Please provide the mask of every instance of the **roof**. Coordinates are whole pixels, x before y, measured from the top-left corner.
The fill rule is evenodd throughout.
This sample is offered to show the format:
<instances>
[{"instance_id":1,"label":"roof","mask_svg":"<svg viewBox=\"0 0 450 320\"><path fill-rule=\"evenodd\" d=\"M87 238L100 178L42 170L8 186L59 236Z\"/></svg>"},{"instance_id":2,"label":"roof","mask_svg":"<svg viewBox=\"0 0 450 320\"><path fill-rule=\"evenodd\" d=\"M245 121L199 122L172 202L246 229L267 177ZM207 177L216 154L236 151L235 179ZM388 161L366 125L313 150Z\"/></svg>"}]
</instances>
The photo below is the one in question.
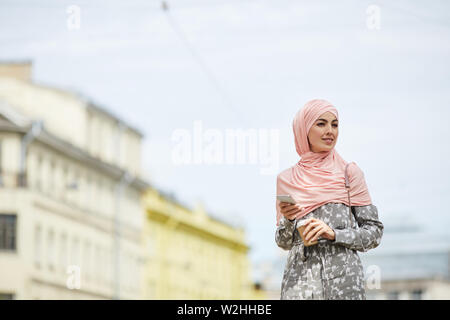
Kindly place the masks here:
<instances>
[{"instance_id":1,"label":"roof","mask_svg":"<svg viewBox=\"0 0 450 320\"><path fill-rule=\"evenodd\" d=\"M132 131L139 135L140 137L144 137L144 133L139 129L124 121L119 117L105 107L100 105L99 103L95 102L89 97L74 88L64 87L66 88L57 87L55 86L37 82L33 82L32 85L39 87L56 91L61 93L70 94L74 96L81 101L83 101L89 109L102 114L110 118Z\"/></svg>"},{"instance_id":2,"label":"roof","mask_svg":"<svg viewBox=\"0 0 450 320\"><path fill-rule=\"evenodd\" d=\"M46 131L44 126L41 132L36 138L36 140L74 159L84 162L100 171L117 179L121 179L126 172L125 170L113 164L107 163L93 157L86 151L66 141L61 139L47 131ZM4 131L17 132L25 135L31 128L33 121L32 119L25 117L19 113L2 100L0 100L0 131ZM144 190L150 187L149 183L140 178L135 177L131 185L141 190Z\"/></svg>"}]
</instances>

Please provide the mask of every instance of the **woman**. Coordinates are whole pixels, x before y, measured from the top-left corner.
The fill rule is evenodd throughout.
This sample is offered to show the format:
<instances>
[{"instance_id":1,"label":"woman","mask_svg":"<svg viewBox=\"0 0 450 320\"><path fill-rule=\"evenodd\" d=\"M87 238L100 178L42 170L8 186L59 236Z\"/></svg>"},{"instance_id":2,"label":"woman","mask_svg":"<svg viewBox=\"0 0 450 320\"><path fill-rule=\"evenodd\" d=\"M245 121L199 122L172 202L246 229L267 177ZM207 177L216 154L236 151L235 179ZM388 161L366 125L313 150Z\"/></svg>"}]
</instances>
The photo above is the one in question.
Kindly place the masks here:
<instances>
[{"instance_id":1,"label":"woman","mask_svg":"<svg viewBox=\"0 0 450 320\"><path fill-rule=\"evenodd\" d=\"M296 149L301 159L293 166L281 172L277 177L277 195L291 195L297 204L284 203L277 200L276 204L277 216L276 242L279 247L289 252L281 286L281 299L366 299L363 267L357 251L364 252L379 245L383 232L384 225L378 220L377 207L372 204L363 173L355 163L348 165L348 177L350 186L351 216L349 210L350 205L345 184L345 169L347 164L334 148L338 137L339 120L336 108L326 100L315 99L308 102L296 115L293 122ZM299 221L307 222L303 233L306 242L318 241L317 245L305 246L297 228Z\"/></svg>"}]
</instances>

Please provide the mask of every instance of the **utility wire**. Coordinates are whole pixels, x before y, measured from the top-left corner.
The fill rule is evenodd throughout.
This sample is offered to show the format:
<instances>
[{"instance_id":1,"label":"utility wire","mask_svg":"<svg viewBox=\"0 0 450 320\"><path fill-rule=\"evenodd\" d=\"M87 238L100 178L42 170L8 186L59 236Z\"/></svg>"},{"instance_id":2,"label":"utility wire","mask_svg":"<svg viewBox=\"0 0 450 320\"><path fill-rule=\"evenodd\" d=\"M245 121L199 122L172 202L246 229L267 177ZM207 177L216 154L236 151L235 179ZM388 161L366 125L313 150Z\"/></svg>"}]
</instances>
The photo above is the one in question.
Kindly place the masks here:
<instances>
[{"instance_id":1,"label":"utility wire","mask_svg":"<svg viewBox=\"0 0 450 320\"><path fill-rule=\"evenodd\" d=\"M218 91L227 107L238 116L239 121L246 120L247 124L249 123L247 117L242 114L237 108L235 108L231 100L228 95L223 89L218 81L201 56L189 42L186 37L180 26L176 21L170 14L168 5L166 1L162 1L162 8L165 13L169 23L174 31L186 47L190 52L194 59L198 64L217 91Z\"/></svg>"}]
</instances>

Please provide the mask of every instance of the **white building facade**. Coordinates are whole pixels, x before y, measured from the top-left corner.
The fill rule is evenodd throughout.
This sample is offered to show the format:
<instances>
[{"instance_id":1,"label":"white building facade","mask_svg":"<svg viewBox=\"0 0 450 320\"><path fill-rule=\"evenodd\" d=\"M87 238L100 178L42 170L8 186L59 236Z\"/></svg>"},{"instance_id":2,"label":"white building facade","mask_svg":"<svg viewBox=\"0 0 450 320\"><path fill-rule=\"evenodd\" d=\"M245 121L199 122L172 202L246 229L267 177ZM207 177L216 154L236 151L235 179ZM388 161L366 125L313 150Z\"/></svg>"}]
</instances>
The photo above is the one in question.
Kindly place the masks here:
<instances>
[{"instance_id":1,"label":"white building facade","mask_svg":"<svg viewBox=\"0 0 450 320\"><path fill-rule=\"evenodd\" d=\"M142 179L140 158L142 133L76 93L35 84L30 81L31 63L0 65L0 270L0 298L27 299L141 299L143 290L141 278L145 261L141 237L144 216L141 195L150 186Z\"/></svg>"}]
</instances>

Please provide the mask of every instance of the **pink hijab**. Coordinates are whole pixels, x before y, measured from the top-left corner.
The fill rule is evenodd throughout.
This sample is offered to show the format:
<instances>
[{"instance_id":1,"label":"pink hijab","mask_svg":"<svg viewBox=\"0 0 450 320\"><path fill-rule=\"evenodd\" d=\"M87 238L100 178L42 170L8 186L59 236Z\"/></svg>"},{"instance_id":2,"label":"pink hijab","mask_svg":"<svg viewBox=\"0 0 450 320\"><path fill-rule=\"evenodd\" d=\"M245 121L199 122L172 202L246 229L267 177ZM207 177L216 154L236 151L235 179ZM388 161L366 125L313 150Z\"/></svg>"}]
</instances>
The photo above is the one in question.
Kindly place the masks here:
<instances>
[{"instance_id":1,"label":"pink hijab","mask_svg":"<svg viewBox=\"0 0 450 320\"><path fill-rule=\"evenodd\" d=\"M290 194L305 210L297 215L296 219L303 217L317 208L329 202L349 204L344 175L345 167L347 163L333 147L331 151L315 153L310 150L307 136L312 125L322 114L328 111L333 113L339 120L337 109L329 102L322 99L315 99L306 103L304 107L296 114L293 122L296 150L301 158L295 165L279 173L277 177L277 195ZM372 203L362 170L354 163L348 167L348 174L350 186L350 193L352 205L368 205ZM277 220L277 227L282 214L279 207L279 201L276 200Z\"/></svg>"}]
</instances>

